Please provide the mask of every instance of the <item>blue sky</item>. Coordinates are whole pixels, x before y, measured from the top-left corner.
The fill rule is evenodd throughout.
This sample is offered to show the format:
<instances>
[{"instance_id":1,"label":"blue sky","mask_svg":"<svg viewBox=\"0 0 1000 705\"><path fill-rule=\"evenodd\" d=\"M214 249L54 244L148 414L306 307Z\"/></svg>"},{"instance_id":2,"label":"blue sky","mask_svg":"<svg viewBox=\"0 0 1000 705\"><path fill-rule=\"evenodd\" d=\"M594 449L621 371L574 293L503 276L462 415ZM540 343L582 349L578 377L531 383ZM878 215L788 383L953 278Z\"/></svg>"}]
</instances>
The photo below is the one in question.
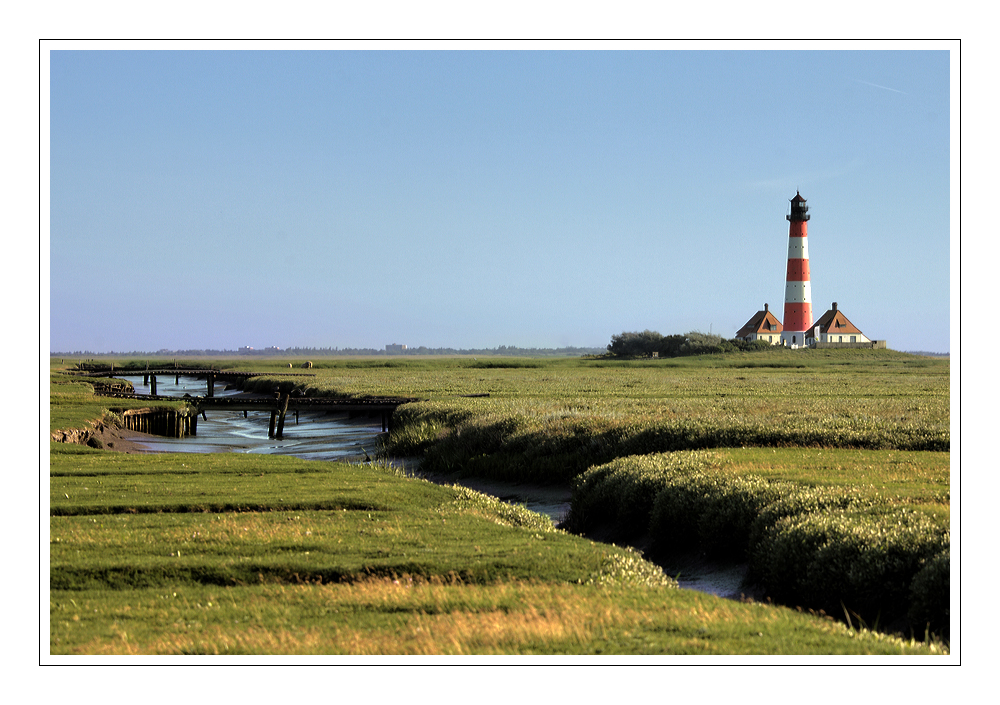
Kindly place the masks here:
<instances>
[{"instance_id":1,"label":"blue sky","mask_svg":"<svg viewBox=\"0 0 1000 705\"><path fill-rule=\"evenodd\" d=\"M901 350L949 351L951 196L950 54L944 50L822 51L339 51L54 51L50 52L50 350L111 351L255 347L382 347L388 343L456 348L602 346L621 331L651 329L666 334L699 330L729 337L766 302L782 309L790 198L799 190L810 206L809 241L814 316L835 302L868 335ZM117 325L96 325L87 310L113 316Z\"/></svg>"}]
</instances>

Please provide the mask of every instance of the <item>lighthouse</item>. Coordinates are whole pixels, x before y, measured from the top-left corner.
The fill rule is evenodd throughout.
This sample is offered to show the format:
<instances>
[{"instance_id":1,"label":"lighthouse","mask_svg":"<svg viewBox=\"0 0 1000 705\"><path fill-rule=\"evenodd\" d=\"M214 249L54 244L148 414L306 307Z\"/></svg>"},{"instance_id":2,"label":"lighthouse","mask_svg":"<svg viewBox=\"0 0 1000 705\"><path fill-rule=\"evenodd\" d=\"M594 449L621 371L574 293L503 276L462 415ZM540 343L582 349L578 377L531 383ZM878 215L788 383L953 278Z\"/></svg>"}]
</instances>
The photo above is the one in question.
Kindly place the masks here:
<instances>
[{"instance_id":1,"label":"lighthouse","mask_svg":"<svg viewBox=\"0 0 1000 705\"><path fill-rule=\"evenodd\" d=\"M789 222L789 239L783 324L781 339L783 345L793 348L803 347L805 343L805 336L813 321L812 314L809 261L807 237L807 222L810 218L805 199L797 192L791 203L790 213L785 217Z\"/></svg>"}]
</instances>

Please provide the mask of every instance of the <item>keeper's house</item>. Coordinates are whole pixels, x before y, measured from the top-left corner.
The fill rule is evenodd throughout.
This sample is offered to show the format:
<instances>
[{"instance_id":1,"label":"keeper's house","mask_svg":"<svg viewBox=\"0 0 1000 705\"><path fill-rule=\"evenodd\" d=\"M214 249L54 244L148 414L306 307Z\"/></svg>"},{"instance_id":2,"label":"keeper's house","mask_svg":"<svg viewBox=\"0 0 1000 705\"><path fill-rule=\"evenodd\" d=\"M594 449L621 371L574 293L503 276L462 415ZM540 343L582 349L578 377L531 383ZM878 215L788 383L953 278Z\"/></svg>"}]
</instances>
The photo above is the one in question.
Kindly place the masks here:
<instances>
[{"instance_id":1,"label":"keeper's house","mask_svg":"<svg viewBox=\"0 0 1000 705\"><path fill-rule=\"evenodd\" d=\"M865 336L838 308L838 304L834 302L831 309L824 313L806 332L805 342L807 346L819 348L842 347L886 348L886 341L874 341Z\"/></svg>"},{"instance_id":2,"label":"keeper's house","mask_svg":"<svg viewBox=\"0 0 1000 705\"><path fill-rule=\"evenodd\" d=\"M769 310L768 303L764 304L764 310L758 312L737 332L735 337L751 342L757 340L763 340L774 345L780 344L783 327L781 323Z\"/></svg>"}]
</instances>

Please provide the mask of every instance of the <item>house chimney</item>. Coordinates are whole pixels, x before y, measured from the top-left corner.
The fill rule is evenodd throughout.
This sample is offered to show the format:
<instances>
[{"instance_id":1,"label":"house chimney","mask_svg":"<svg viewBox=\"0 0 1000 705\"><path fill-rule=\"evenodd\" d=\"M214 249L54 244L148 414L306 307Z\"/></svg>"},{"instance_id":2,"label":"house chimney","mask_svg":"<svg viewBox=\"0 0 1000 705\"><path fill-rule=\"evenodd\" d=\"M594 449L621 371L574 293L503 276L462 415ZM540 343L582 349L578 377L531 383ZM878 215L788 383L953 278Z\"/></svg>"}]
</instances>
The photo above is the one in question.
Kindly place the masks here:
<instances>
[{"instance_id":1,"label":"house chimney","mask_svg":"<svg viewBox=\"0 0 1000 705\"><path fill-rule=\"evenodd\" d=\"M835 312L837 309L837 302L833 302L832 304L832 308Z\"/></svg>"},{"instance_id":2,"label":"house chimney","mask_svg":"<svg viewBox=\"0 0 1000 705\"><path fill-rule=\"evenodd\" d=\"M764 305L764 312L767 313L768 311L768 305L766 302Z\"/></svg>"}]
</instances>

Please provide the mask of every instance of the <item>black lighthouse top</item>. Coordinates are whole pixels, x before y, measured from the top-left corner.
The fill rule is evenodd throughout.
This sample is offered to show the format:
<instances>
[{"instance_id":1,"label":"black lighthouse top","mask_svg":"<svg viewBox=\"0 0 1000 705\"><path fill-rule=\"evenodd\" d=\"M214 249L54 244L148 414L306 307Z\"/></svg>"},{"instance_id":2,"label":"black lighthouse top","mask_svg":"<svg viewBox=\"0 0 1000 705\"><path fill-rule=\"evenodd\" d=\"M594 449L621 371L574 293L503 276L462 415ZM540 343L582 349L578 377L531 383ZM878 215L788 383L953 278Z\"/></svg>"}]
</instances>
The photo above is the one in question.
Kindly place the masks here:
<instances>
[{"instance_id":1,"label":"black lighthouse top","mask_svg":"<svg viewBox=\"0 0 1000 705\"><path fill-rule=\"evenodd\" d=\"M796 196L791 201L791 209L790 214L786 216L786 219L790 221L807 221L811 218L807 213L809 209L806 205L806 200L797 191Z\"/></svg>"}]
</instances>

